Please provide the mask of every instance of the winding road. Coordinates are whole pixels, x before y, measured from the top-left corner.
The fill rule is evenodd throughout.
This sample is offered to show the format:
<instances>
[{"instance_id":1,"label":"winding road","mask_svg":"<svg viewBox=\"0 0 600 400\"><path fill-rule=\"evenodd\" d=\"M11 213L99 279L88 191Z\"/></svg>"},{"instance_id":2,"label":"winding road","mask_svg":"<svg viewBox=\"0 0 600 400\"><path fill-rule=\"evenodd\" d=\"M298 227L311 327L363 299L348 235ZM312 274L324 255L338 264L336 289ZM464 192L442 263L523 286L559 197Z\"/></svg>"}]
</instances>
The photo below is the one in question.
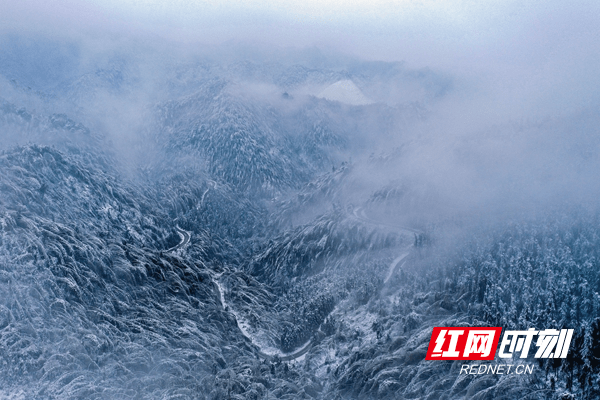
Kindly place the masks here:
<instances>
[{"instance_id":1,"label":"winding road","mask_svg":"<svg viewBox=\"0 0 600 400\"><path fill-rule=\"evenodd\" d=\"M405 258L410 254L409 250L393 260L389 267L387 276L386 277L384 281L384 284L388 282L389 280L393 275L399 262ZM409 246L412 247L412 246L413 245Z\"/></svg>"},{"instance_id":2,"label":"winding road","mask_svg":"<svg viewBox=\"0 0 600 400\"><path fill-rule=\"evenodd\" d=\"M298 358L304 355L325 336L320 330L299 349L292 353L285 353L269 354L264 352L261 348L252 338L239 323L239 317L235 311L229 307L236 318L239 330L258 348L258 355L262 358L269 361L290 361ZM421 231L401 226L379 222L368 217L361 206L353 211L353 217L361 222L380 227L390 228L397 231L401 231L408 234L423 235ZM394 259L390 264L387 275L384 281L384 284L388 282L395 272L399 263L408 256L414 245L410 245L405 249L403 253ZM221 301L224 307L226 306L222 288L218 280L215 280L220 294Z\"/></svg>"},{"instance_id":3,"label":"winding road","mask_svg":"<svg viewBox=\"0 0 600 400\"><path fill-rule=\"evenodd\" d=\"M355 219L361 222L379 227L383 227L397 231L400 231L408 234L412 234L416 235L416 238L421 237L424 233L421 231L403 226L386 223L374 220L367 216L363 207L358 207L354 209L352 214ZM384 281L384 284L388 282L395 272L399 263L410 254L411 250L415 247L414 243L406 248L404 252L393 260L389 266L388 273Z\"/></svg>"},{"instance_id":4,"label":"winding road","mask_svg":"<svg viewBox=\"0 0 600 400\"><path fill-rule=\"evenodd\" d=\"M308 352L312 347L316 343L324 336L319 330L313 339L309 340L299 349L292 353L285 353L281 352L273 353L267 353L262 350L260 345L253 340L252 335L248 333L244 327L240 323L241 317L232 307L227 305L224 294L225 290L219 280L223 273L213 276L213 281L215 282L220 300L223 308L228 308L235 318L238 328L245 337L251 341L258 349L257 353L259 357L269 361L290 361L300 357Z\"/></svg>"},{"instance_id":5,"label":"winding road","mask_svg":"<svg viewBox=\"0 0 600 400\"><path fill-rule=\"evenodd\" d=\"M250 340L258 349L257 353L259 357L269 361L290 361L299 358L305 354L325 336L320 330L300 348L292 353L266 353L261 347L246 330L240 322L242 317L231 307L226 304L225 297L225 291L219 280L223 273L211 277L216 285L219 298L223 308L228 308L235 318L238 328L244 336ZM380 222L369 218L362 207L354 209L353 214L354 218L361 222L366 223L380 227L390 228L394 230L419 235L423 232L414 229ZM409 255L411 249L415 245L411 245L406 248L404 252L393 260L390 264L384 284L388 282L395 272L399 263ZM174 252L188 244L191 238L191 232L186 231L177 226L176 227L177 232L181 239L180 243L167 251Z\"/></svg>"},{"instance_id":6,"label":"winding road","mask_svg":"<svg viewBox=\"0 0 600 400\"><path fill-rule=\"evenodd\" d=\"M175 246L167 250L167 252L173 252L183 247L189 243L191 238L191 232L186 231L182 229L177 225L176 230L181 239L180 243L179 243Z\"/></svg>"},{"instance_id":7,"label":"winding road","mask_svg":"<svg viewBox=\"0 0 600 400\"><path fill-rule=\"evenodd\" d=\"M269 361L290 361L298 358L302 356L308 352L323 336L320 331L314 336L316 337L308 341L307 341L305 345L296 351L292 353L267 354L259 350L258 355L262 358Z\"/></svg>"}]
</instances>

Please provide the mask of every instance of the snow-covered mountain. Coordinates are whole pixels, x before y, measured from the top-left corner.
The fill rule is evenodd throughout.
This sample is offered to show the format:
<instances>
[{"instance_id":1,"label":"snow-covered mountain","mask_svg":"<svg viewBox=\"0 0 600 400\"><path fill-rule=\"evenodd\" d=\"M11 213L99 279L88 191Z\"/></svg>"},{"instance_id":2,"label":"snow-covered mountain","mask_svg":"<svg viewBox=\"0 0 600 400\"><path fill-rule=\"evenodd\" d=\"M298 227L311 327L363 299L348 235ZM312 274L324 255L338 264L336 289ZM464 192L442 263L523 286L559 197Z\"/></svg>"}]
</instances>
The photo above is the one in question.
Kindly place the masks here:
<instances>
[{"instance_id":1,"label":"snow-covered mountain","mask_svg":"<svg viewBox=\"0 0 600 400\"><path fill-rule=\"evenodd\" d=\"M371 104L372 100L368 99L356 85L352 80L341 80L330 85L318 94L317 97L323 98L328 100L335 101L352 105L364 105Z\"/></svg>"},{"instance_id":2,"label":"snow-covered mountain","mask_svg":"<svg viewBox=\"0 0 600 400\"><path fill-rule=\"evenodd\" d=\"M0 65L8 90L0 107L0 398L78 399L82 398L249 399L288 398L344 399L593 398L598 395L600 324L598 216L594 208L562 207L523 219L477 223L439 206L448 200L405 163L405 159L419 159L418 145L428 139L408 131L428 118L431 105L452 89L448 77L428 70L411 71L396 63L373 63L354 60L279 62L193 60L153 67L152 82L133 62L115 58L87 70L66 51L55 74L25 80L27 74L5 60ZM533 375L459 375L459 362L424 360L433 326L567 327L576 329L568 358L538 361ZM118 130L133 146L122 149L113 130L128 114L118 106L147 97L133 123ZM418 87L419 97L393 102L387 89L409 87ZM595 152L583 152L581 165L591 165ZM18 43L12 42L11 58L21 57ZM453 148L465 165L468 156ZM111 120L111 109L116 109L120 117Z\"/></svg>"}]
</instances>

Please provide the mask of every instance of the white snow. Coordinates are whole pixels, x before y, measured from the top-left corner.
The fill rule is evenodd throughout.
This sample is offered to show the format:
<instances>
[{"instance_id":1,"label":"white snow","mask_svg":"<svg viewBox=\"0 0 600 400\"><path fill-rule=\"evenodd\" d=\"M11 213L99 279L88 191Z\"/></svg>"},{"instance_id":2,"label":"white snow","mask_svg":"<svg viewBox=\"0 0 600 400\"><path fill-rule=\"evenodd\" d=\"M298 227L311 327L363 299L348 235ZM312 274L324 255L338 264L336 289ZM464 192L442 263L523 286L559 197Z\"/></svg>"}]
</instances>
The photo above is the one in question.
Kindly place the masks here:
<instances>
[{"instance_id":1,"label":"white snow","mask_svg":"<svg viewBox=\"0 0 600 400\"><path fill-rule=\"evenodd\" d=\"M352 105L364 105L371 104L374 102L366 97L362 92L355 84L352 80L341 80L334 83L326 88L316 96L317 97Z\"/></svg>"}]
</instances>

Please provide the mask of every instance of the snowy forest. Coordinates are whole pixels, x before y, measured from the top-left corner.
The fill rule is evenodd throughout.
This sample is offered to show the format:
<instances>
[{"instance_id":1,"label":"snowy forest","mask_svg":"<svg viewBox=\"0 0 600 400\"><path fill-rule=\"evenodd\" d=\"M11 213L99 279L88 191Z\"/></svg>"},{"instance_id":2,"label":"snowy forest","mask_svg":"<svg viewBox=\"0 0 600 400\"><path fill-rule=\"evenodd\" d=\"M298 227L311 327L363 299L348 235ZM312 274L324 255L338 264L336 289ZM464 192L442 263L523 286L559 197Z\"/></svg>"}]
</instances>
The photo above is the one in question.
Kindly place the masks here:
<instances>
[{"instance_id":1,"label":"snowy forest","mask_svg":"<svg viewBox=\"0 0 600 400\"><path fill-rule=\"evenodd\" d=\"M405 48L408 61L327 46L237 40L202 46L188 39L154 36L145 27L125 39L127 29L110 25L107 36L88 30L85 37L23 28L31 25L29 6L6 6L0 31L0 399L600 399L600 113L592 20L565 12L557 23L553 2L539 22L536 40L528 38L501 50L489 64L472 55L462 61L430 61L422 49ZM503 330L574 329L567 357L514 359L513 362L534 365L533 373L467 375L458 373L463 361L425 361L433 327L502 327ZM519 9L517 25L529 20L539 9ZM555 26L568 26L555 47ZM439 47L430 49L436 60L446 57Z\"/></svg>"}]
</instances>

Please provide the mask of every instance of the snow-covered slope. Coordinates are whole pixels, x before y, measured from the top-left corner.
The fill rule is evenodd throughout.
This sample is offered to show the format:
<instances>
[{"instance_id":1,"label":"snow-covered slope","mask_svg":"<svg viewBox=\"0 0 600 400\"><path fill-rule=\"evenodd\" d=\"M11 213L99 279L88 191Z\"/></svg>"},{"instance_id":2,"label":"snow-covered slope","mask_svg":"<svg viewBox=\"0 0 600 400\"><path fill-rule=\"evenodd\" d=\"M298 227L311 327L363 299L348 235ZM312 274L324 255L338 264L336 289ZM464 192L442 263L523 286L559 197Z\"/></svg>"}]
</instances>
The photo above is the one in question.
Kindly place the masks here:
<instances>
[{"instance_id":1,"label":"snow-covered slope","mask_svg":"<svg viewBox=\"0 0 600 400\"><path fill-rule=\"evenodd\" d=\"M0 102L0 398L81 399L262 399L535 398L597 398L600 349L599 295L600 223L592 210L562 210L530 220L482 227L449 218L415 218L415 213L444 201L416 178L389 177L391 166L403 165L406 146L378 149L380 156L369 156L374 138L403 140L401 127L428 117L423 105L396 108L371 102L353 82L365 88L384 78L391 81L401 76L434 98L448 89L448 83L430 71L408 72L396 64L353 62L342 68L339 61L300 64L202 61L178 64L158 80L164 84L159 97L145 107L144 124L131 128L139 148L116 152L106 115L68 103L105 94L127 98L139 83L130 64L116 62L105 68L60 74L64 84L45 76L43 88L59 87L49 96L28 101L29 91ZM576 327L569 359L541 361L532 376L459 376L457 363L423 360L433 326ZM143 155L124 172L120 157L136 151ZM328 84L318 97L302 94ZM40 112L28 105L55 101ZM249 89L259 84L270 89L258 94ZM11 63L0 62L1 72Z\"/></svg>"},{"instance_id":2,"label":"snow-covered slope","mask_svg":"<svg viewBox=\"0 0 600 400\"><path fill-rule=\"evenodd\" d=\"M374 102L367 98L352 80L340 80L327 87L318 94L317 97L352 105L366 105L371 104Z\"/></svg>"}]
</instances>

